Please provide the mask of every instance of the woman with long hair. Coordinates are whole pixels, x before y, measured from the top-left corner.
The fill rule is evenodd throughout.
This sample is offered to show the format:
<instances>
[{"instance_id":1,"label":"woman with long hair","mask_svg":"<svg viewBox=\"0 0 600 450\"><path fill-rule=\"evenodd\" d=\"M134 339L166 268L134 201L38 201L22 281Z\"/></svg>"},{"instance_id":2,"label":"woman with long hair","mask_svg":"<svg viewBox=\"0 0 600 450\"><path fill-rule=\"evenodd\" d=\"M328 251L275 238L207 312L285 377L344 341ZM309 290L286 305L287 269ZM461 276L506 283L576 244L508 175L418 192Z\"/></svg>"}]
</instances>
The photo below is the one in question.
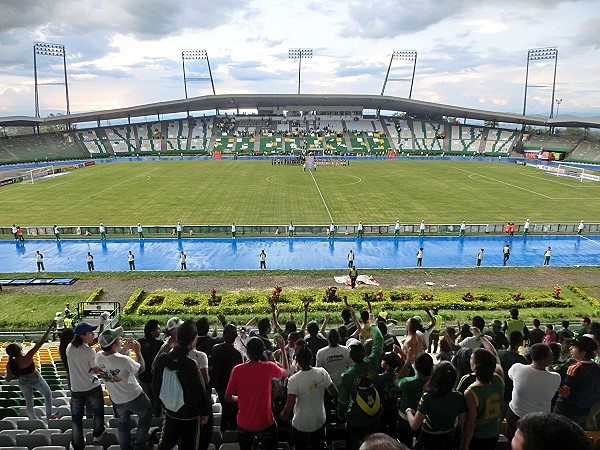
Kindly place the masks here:
<instances>
[{"instance_id":1,"label":"woman with long hair","mask_svg":"<svg viewBox=\"0 0 600 450\"><path fill-rule=\"evenodd\" d=\"M292 427L294 431L295 449L300 450L308 448L309 444L316 450L322 450L326 449L324 428L326 420L326 413L324 403L324 394L326 390L332 397L337 396L337 390L328 373L324 368L310 366L314 355L307 343L301 339L298 343L295 355L297 365L300 370L289 378L287 401L284 409L281 414L282 420L287 420L293 411Z\"/></svg>"},{"instance_id":2,"label":"woman with long hair","mask_svg":"<svg viewBox=\"0 0 600 450\"><path fill-rule=\"evenodd\" d=\"M409 407L406 411L407 419L412 429L417 431L421 426L421 431L413 450L450 450L455 448L455 428L457 420L461 426L465 418L466 406L464 398L459 392L454 390L457 374L455 369L449 362L443 361L435 368L429 380L424 387L422 396L416 412Z\"/></svg>"},{"instance_id":3,"label":"woman with long hair","mask_svg":"<svg viewBox=\"0 0 600 450\"><path fill-rule=\"evenodd\" d=\"M476 381L466 389L464 394L467 406L467 413L461 445L461 450L494 450L498 440L502 418L502 406L504 391L504 374L492 345L484 344L486 348L475 349L471 358L471 368L475 375Z\"/></svg>"},{"instance_id":4,"label":"woman with long hair","mask_svg":"<svg viewBox=\"0 0 600 450\"><path fill-rule=\"evenodd\" d=\"M56 323L54 320L41 339L25 354L23 354L23 349L19 344L15 343L9 344L6 348L6 352L9 357L6 368L6 382L16 378L25 398L26 408L27 414L30 419L37 419L34 407L34 395L33 390L36 389L45 397L46 419L54 418L52 414L52 393L47 383L36 368L33 359L35 355L41 347L52 331Z\"/></svg>"}]
</instances>

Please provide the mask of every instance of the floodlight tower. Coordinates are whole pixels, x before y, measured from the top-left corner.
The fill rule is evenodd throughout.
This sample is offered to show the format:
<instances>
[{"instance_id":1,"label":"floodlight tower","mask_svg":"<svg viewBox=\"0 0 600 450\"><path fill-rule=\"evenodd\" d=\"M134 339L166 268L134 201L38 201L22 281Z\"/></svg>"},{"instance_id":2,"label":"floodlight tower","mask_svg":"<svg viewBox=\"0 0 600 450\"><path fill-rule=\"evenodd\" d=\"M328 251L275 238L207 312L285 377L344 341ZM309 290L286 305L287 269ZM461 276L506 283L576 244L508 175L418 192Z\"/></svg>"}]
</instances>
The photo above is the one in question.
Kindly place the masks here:
<instances>
[{"instance_id":1,"label":"floodlight tower","mask_svg":"<svg viewBox=\"0 0 600 450\"><path fill-rule=\"evenodd\" d=\"M556 99L555 101L557 105L556 110L556 116L554 117L558 118L559 109L561 102L562 104L563 99L562 98L560 99Z\"/></svg>"},{"instance_id":2,"label":"floodlight tower","mask_svg":"<svg viewBox=\"0 0 600 450\"><path fill-rule=\"evenodd\" d=\"M39 85L65 85L66 105L66 111L67 115L70 113L67 72L66 63L66 55L65 46L61 44L43 43L39 42L33 44L34 62L34 73L35 95L35 116L40 118L39 103ZM37 55L43 56L62 57L63 63L64 81L58 82L54 82L38 83L37 63Z\"/></svg>"},{"instance_id":3,"label":"floodlight tower","mask_svg":"<svg viewBox=\"0 0 600 450\"><path fill-rule=\"evenodd\" d=\"M294 48L289 50L288 55L289 59L296 59L299 61L298 72L298 94L300 94L301 86L301 62L303 58L312 58L313 54L313 49L305 48Z\"/></svg>"},{"instance_id":4,"label":"floodlight tower","mask_svg":"<svg viewBox=\"0 0 600 450\"><path fill-rule=\"evenodd\" d=\"M412 61L413 63L413 67L412 78L410 79L410 89L408 98L411 99L413 87L416 68L417 58L417 51L393 51L382 88L381 95L384 95L385 88L388 81L409 81L408 79L393 78L388 79L393 61L397 60Z\"/></svg>"},{"instance_id":5,"label":"floodlight tower","mask_svg":"<svg viewBox=\"0 0 600 450\"><path fill-rule=\"evenodd\" d=\"M527 56L525 88L523 111L524 116L526 113L526 107L528 83L529 61L550 60L554 59L554 73L552 87L551 109L549 118L553 118L554 102L558 54L558 47L549 47L545 48L529 49ZM547 87L544 85L532 85L529 87Z\"/></svg>"},{"instance_id":6,"label":"floodlight tower","mask_svg":"<svg viewBox=\"0 0 600 450\"><path fill-rule=\"evenodd\" d=\"M182 58L183 74L184 84L185 98L188 99L187 85L187 81L210 81L212 87L213 95L216 95L214 83L210 64L207 52L206 50L182 50ZM209 77L187 77L185 69L185 60L206 60L208 68Z\"/></svg>"}]
</instances>

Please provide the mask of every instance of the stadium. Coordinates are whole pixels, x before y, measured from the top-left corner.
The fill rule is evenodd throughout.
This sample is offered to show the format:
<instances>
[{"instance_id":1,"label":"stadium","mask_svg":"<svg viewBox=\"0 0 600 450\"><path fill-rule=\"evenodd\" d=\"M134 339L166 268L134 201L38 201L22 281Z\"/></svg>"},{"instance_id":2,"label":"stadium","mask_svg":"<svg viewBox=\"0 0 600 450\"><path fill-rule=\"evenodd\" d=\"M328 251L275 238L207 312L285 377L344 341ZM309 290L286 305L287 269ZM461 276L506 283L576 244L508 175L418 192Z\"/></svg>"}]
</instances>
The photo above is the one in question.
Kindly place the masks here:
<instances>
[{"instance_id":1,"label":"stadium","mask_svg":"<svg viewBox=\"0 0 600 450\"><path fill-rule=\"evenodd\" d=\"M389 327L401 343L410 342L412 320L433 310L445 328L483 319L486 327L476 331L492 336L498 321L509 323L508 311L516 307L526 328L535 319L559 331L561 321L589 320L585 331L570 330L563 336L598 338L597 319L600 309L600 119L587 117L585 112L559 116L555 94L558 51L554 46L528 50L527 74L541 58L554 64L554 81L535 95L551 112L526 114L527 89L540 88L526 78L523 114L412 98L418 52L393 51L380 95L360 93L301 93L301 67L298 63L298 93L217 93L206 50L182 50L184 98L77 112L70 112L65 45L36 42L33 58L58 57L65 61L58 78L66 94L66 112L40 117L43 94L35 71L35 115L9 114L0 117L0 255L0 297L5 307L0 315L1 365L9 364L7 345L15 340L27 348L57 332L42 334L52 317L67 316L66 328L84 322L104 329L125 326L124 338L141 338L143 325L154 319L168 328L174 316L186 319L206 318L220 340L228 323L259 329L255 319L270 318L273 333L279 324L325 320L322 331L343 327L341 310L372 313L359 328L368 331L371 323ZM0 390L1 447L62 450L74 444L72 419L73 403L66 369L56 340L37 349L33 362L52 390L53 419L42 397L30 401L10 379L1 379ZM202 427L200 448L239 449L244 436L228 428L226 399L213 383L211 429ZM118 399L103 382L105 436L92 431L92 419L84 419L86 450L116 450L124 445L116 410ZM322 439L329 448L354 448L353 432L329 406ZM301 448L289 423L279 422L278 448ZM499 417L496 448L511 448L509 423ZM597 418L592 410L582 426L591 440L597 439ZM313 49L289 48L289 59L300 63L313 56ZM408 96L386 95L393 81L410 82ZM210 82L213 94L194 96L188 82ZM152 437L157 445L165 424L162 416L152 418ZM206 74L192 74L190 62L208 63ZM515 352L529 355L532 342L522 339ZM415 64L399 75L393 70L398 60ZM415 361L403 347L398 354L409 367ZM377 332L359 341L376 348ZM260 449L269 439L260 434L255 441ZM208 336L201 319L197 334ZM435 346L434 362L443 361ZM386 434L400 439L393 429Z\"/></svg>"}]
</instances>

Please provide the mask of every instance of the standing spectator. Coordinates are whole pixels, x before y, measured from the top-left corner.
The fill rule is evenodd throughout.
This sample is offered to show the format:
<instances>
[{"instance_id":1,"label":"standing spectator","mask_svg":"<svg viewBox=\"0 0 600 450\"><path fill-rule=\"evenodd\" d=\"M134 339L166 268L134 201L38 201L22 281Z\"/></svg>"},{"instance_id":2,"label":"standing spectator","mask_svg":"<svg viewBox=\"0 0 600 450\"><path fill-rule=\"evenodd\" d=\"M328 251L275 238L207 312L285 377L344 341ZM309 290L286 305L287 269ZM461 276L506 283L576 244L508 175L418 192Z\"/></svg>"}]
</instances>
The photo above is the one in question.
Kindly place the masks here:
<instances>
[{"instance_id":1,"label":"standing spectator","mask_svg":"<svg viewBox=\"0 0 600 450\"><path fill-rule=\"evenodd\" d=\"M416 267L422 267L423 249L424 248L420 247L416 254Z\"/></svg>"},{"instance_id":2,"label":"standing spectator","mask_svg":"<svg viewBox=\"0 0 600 450\"><path fill-rule=\"evenodd\" d=\"M503 264L505 267L510 257L510 245L507 243L506 243L503 248Z\"/></svg>"},{"instance_id":3,"label":"standing spectator","mask_svg":"<svg viewBox=\"0 0 600 450\"><path fill-rule=\"evenodd\" d=\"M294 226L292 222L291 221L288 227L288 237L294 237Z\"/></svg>"},{"instance_id":4,"label":"standing spectator","mask_svg":"<svg viewBox=\"0 0 600 450\"><path fill-rule=\"evenodd\" d=\"M457 376L456 369L448 362L441 362L433 371L429 380L425 385L416 412L411 406L404 411L410 426L414 432L422 428L415 447L425 450L452 449L455 441L455 424L457 420L461 428L464 421L466 408L464 396L453 390Z\"/></svg>"},{"instance_id":5,"label":"standing spectator","mask_svg":"<svg viewBox=\"0 0 600 450\"><path fill-rule=\"evenodd\" d=\"M147 364L151 365L156 357L163 343L158 339L161 333L160 323L156 320L152 319L146 322L144 326L144 337L139 340L141 354ZM156 417L160 416L161 412L160 402L156 402L152 389L152 372L148 366L145 371L138 376L139 381L142 388L153 404L153 412Z\"/></svg>"},{"instance_id":6,"label":"standing spectator","mask_svg":"<svg viewBox=\"0 0 600 450\"><path fill-rule=\"evenodd\" d=\"M428 344L428 349L427 351L431 353L431 350L433 350L433 353L437 353L440 335L442 327L443 322L443 318L438 312L438 307L433 307L432 311L435 322L431 332L431 335Z\"/></svg>"},{"instance_id":7,"label":"standing spectator","mask_svg":"<svg viewBox=\"0 0 600 450\"><path fill-rule=\"evenodd\" d=\"M18 239L20 242L24 242L24 234L22 229L19 225L17 228L17 235Z\"/></svg>"},{"instance_id":8,"label":"standing spectator","mask_svg":"<svg viewBox=\"0 0 600 450\"><path fill-rule=\"evenodd\" d=\"M337 329L331 329L328 334L328 346L324 347L317 351L316 358L316 367L322 367L328 372L334 384L339 388L342 373L353 363L350 357L348 348L340 344L340 336Z\"/></svg>"},{"instance_id":9,"label":"standing spectator","mask_svg":"<svg viewBox=\"0 0 600 450\"><path fill-rule=\"evenodd\" d=\"M492 331L487 334L490 340L494 346L497 350L504 349L508 349L510 345L508 340L505 335L502 331L502 321L496 319L492 323ZM522 338L522 332L521 335Z\"/></svg>"},{"instance_id":10,"label":"standing spectator","mask_svg":"<svg viewBox=\"0 0 600 450\"><path fill-rule=\"evenodd\" d=\"M226 390L232 370L237 365L243 363L242 354L233 346L237 336L237 331L235 325L231 324L226 324L223 330L223 336L224 342L218 344L213 347L213 386L215 389L222 407L222 412L220 428L223 433L228 430L233 430L237 429L236 415L238 411L236 405L226 401L225 396Z\"/></svg>"},{"instance_id":11,"label":"standing spectator","mask_svg":"<svg viewBox=\"0 0 600 450\"><path fill-rule=\"evenodd\" d=\"M483 340L486 349L475 349L471 358L471 370L475 373L476 381L467 388L464 395L467 406L467 413L462 438L462 448L472 450L494 450L496 446L500 432L500 426L502 419L502 399L504 392L504 375L502 369L497 360L494 347L487 340Z\"/></svg>"},{"instance_id":12,"label":"standing spectator","mask_svg":"<svg viewBox=\"0 0 600 450\"><path fill-rule=\"evenodd\" d=\"M143 232L143 228L140 222L139 224L138 222L137 227L137 231L139 239L139 240L143 240L144 238Z\"/></svg>"},{"instance_id":13,"label":"standing spectator","mask_svg":"<svg viewBox=\"0 0 600 450\"><path fill-rule=\"evenodd\" d=\"M85 446L83 431L83 418L84 410L89 402L93 417L93 434L94 442L98 442L105 432L104 417L104 409L102 389L100 382L96 374L98 370L95 361L95 351L91 346L95 341L94 331L97 327L81 321L74 329L74 338L67 348L66 353L68 359L71 388L72 441L73 450L82 450Z\"/></svg>"},{"instance_id":14,"label":"standing spectator","mask_svg":"<svg viewBox=\"0 0 600 450\"><path fill-rule=\"evenodd\" d=\"M343 322L342 326L345 328L345 337L346 338L342 339L342 335L340 333L340 342L344 343L346 339L352 337L357 331L357 325L358 321L354 310L347 306L342 309L341 315Z\"/></svg>"},{"instance_id":15,"label":"standing spectator","mask_svg":"<svg viewBox=\"0 0 600 450\"><path fill-rule=\"evenodd\" d=\"M551 247L549 246L545 252L544 255L543 266L548 266L550 261L551 255Z\"/></svg>"},{"instance_id":16,"label":"standing spectator","mask_svg":"<svg viewBox=\"0 0 600 450\"><path fill-rule=\"evenodd\" d=\"M9 382L14 379L18 379L18 384L25 399L26 412L29 419L37 419L36 413L34 407L34 389L38 390L45 398L46 419L55 418L52 414L52 393L46 381L38 371L33 360L35 355L39 350L52 331L56 324L54 320L40 340L24 355L21 345L14 343L9 344L6 348L6 352L9 358L6 367L6 381Z\"/></svg>"},{"instance_id":17,"label":"standing spectator","mask_svg":"<svg viewBox=\"0 0 600 450\"><path fill-rule=\"evenodd\" d=\"M234 346L240 353L242 355L243 361L247 361L247 349L246 351L248 341L250 337L247 332L247 326L243 326L239 328L236 338L234 342Z\"/></svg>"},{"instance_id":18,"label":"standing spectator","mask_svg":"<svg viewBox=\"0 0 600 450\"><path fill-rule=\"evenodd\" d=\"M166 413L159 445L159 450L169 450L177 444L181 450L194 450L198 448L202 426L207 423L211 407L207 399L207 395L196 362L188 357L189 351L195 348L197 337L197 329L193 321L187 320L178 327L176 338L176 345L171 352L159 354L154 362L153 391L156 399L162 401ZM164 381L165 373L175 372L181 385L183 400L182 404L171 403L168 399L161 396L161 389Z\"/></svg>"},{"instance_id":19,"label":"standing spectator","mask_svg":"<svg viewBox=\"0 0 600 450\"><path fill-rule=\"evenodd\" d=\"M533 319L532 324L533 326L529 333L529 347L532 347L534 344L541 343L545 336L545 332L540 329L541 322L537 319Z\"/></svg>"},{"instance_id":20,"label":"standing spectator","mask_svg":"<svg viewBox=\"0 0 600 450\"><path fill-rule=\"evenodd\" d=\"M549 346L537 342L531 348L530 355L532 363L528 365L523 363L514 364L507 372L508 377L513 383L512 397L509 403L506 414L508 426L508 440L514 436L519 419L530 413L538 412L551 413L551 402L561 381L560 374L546 370L553 362L553 355Z\"/></svg>"},{"instance_id":21,"label":"standing spectator","mask_svg":"<svg viewBox=\"0 0 600 450\"><path fill-rule=\"evenodd\" d=\"M332 222L329 227L328 232L328 237L330 238L334 238L335 232L335 226L333 222Z\"/></svg>"},{"instance_id":22,"label":"standing spectator","mask_svg":"<svg viewBox=\"0 0 600 450\"><path fill-rule=\"evenodd\" d=\"M187 256L184 251L181 251L180 256L180 270L187 270Z\"/></svg>"},{"instance_id":23,"label":"standing spectator","mask_svg":"<svg viewBox=\"0 0 600 450\"><path fill-rule=\"evenodd\" d=\"M316 362L316 355L318 351L328 346L328 342L320 333L319 327L316 321L312 321L308 323L307 328L308 336L304 339L311 350L314 359L310 361L313 366Z\"/></svg>"},{"instance_id":24,"label":"standing spectator","mask_svg":"<svg viewBox=\"0 0 600 450\"><path fill-rule=\"evenodd\" d=\"M53 228L53 233L55 236L56 241L60 241L60 232L58 227L56 226L58 225L54 225Z\"/></svg>"},{"instance_id":25,"label":"standing spectator","mask_svg":"<svg viewBox=\"0 0 600 450\"><path fill-rule=\"evenodd\" d=\"M394 226L394 236L396 237L400 236L400 222L398 221L397 220Z\"/></svg>"},{"instance_id":26,"label":"standing spectator","mask_svg":"<svg viewBox=\"0 0 600 450\"><path fill-rule=\"evenodd\" d=\"M525 339L529 339L529 331L524 321L518 318L519 310L516 308L511 308L509 311L510 318L504 322L503 330L506 335L510 336L513 331L520 331L523 335Z\"/></svg>"},{"instance_id":27,"label":"standing spectator","mask_svg":"<svg viewBox=\"0 0 600 450\"><path fill-rule=\"evenodd\" d=\"M425 234L425 222L426 221L422 220L419 226L419 236L423 237Z\"/></svg>"},{"instance_id":28,"label":"standing spectator","mask_svg":"<svg viewBox=\"0 0 600 450\"><path fill-rule=\"evenodd\" d=\"M236 237L236 227L235 223L232 223L231 228L231 234L233 239L237 238Z\"/></svg>"},{"instance_id":29,"label":"standing spectator","mask_svg":"<svg viewBox=\"0 0 600 450\"><path fill-rule=\"evenodd\" d=\"M102 351L97 353L95 359L96 365L99 369L98 376L104 380L118 418L118 433L121 450L131 449L131 415L135 413L138 417L135 441L135 448L144 448L148 440L148 433L152 416L152 408L151 403L138 381L136 376L145 372L145 363L139 342L135 340L128 340L123 347L121 339L123 332L122 326L115 329L106 329L100 335L98 341ZM134 350L136 357L135 362L128 354L129 350Z\"/></svg>"},{"instance_id":30,"label":"standing spectator","mask_svg":"<svg viewBox=\"0 0 600 450\"><path fill-rule=\"evenodd\" d=\"M513 331L509 336L509 348L506 350L499 350L498 355L505 378L513 364L527 364L528 362L526 358L519 353L519 349L523 342L523 335L518 331ZM513 384L511 378L505 379L504 400L506 405L511 401L513 388Z\"/></svg>"},{"instance_id":31,"label":"standing spectator","mask_svg":"<svg viewBox=\"0 0 600 450\"><path fill-rule=\"evenodd\" d=\"M460 225L460 227L459 236L463 236L465 235L466 227L466 222L464 221L462 221Z\"/></svg>"},{"instance_id":32,"label":"standing spectator","mask_svg":"<svg viewBox=\"0 0 600 450\"><path fill-rule=\"evenodd\" d=\"M577 228L577 234L580 235L581 235L584 229L584 221L582 220L581 219L580 223Z\"/></svg>"},{"instance_id":33,"label":"standing spectator","mask_svg":"<svg viewBox=\"0 0 600 450\"><path fill-rule=\"evenodd\" d=\"M569 448L584 450L592 450L592 441L586 434L583 429L572 421L562 416L555 414L539 412L535 412L527 415L519 420L518 424L518 428L512 441L512 450L563 450Z\"/></svg>"},{"instance_id":34,"label":"standing spectator","mask_svg":"<svg viewBox=\"0 0 600 450\"><path fill-rule=\"evenodd\" d=\"M181 222L178 222L176 226L177 238L177 239L181 239L183 228Z\"/></svg>"},{"instance_id":35,"label":"standing spectator","mask_svg":"<svg viewBox=\"0 0 600 450\"><path fill-rule=\"evenodd\" d=\"M277 426L274 419L271 405L272 383L273 378L282 378L288 375L288 362L283 338L278 336L278 343L282 357L282 367L271 361L265 361L264 351L265 351L264 341L257 337L253 337L248 341L247 348L249 361L233 368L226 391L225 397L227 401L237 404L238 408L237 420L238 428L238 439L241 450L249 450L253 448L254 436L260 433L264 436L263 442L265 450L276 450L278 440Z\"/></svg>"},{"instance_id":36,"label":"standing spectator","mask_svg":"<svg viewBox=\"0 0 600 450\"><path fill-rule=\"evenodd\" d=\"M130 271L135 270L135 258L131 251L129 251L127 256L129 265L129 269Z\"/></svg>"},{"instance_id":37,"label":"standing spectator","mask_svg":"<svg viewBox=\"0 0 600 450\"><path fill-rule=\"evenodd\" d=\"M527 218L524 224L523 230L523 236L525 236L529 233L530 225L530 220L531 219Z\"/></svg>"},{"instance_id":38,"label":"standing spectator","mask_svg":"<svg viewBox=\"0 0 600 450\"><path fill-rule=\"evenodd\" d=\"M370 355L366 357L365 346L359 342L349 346L350 356L354 364L342 374L339 393L337 411L339 418L346 418L346 450L357 450L362 440L371 433L378 431L381 415L383 411L379 404L379 393L375 397L371 396L365 399L358 394L359 385L363 388L367 388L369 383L376 383L376 377L380 369L381 357L383 346L383 338L377 326L372 323L371 330L373 337L373 343Z\"/></svg>"},{"instance_id":39,"label":"standing spectator","mask_svg":"<svg viewBox=\"0 0 600 450\"><path fill-rule=\"evenodd\" d=\"M42 254L37 250L35 255L36 263L38 272L45 271L44 263L43 260L44 258Z\"/></svg>"},{"instance_id":40,"label":"standing spectator","mask_svg":"<svg viewBox=\"0 0 600 450\"><path fill-rule=\"evenodd\" d=\"M476 260L476 266L479 267L480 267L483 259L484 253L484 249L480 249L480 250L477 255Z\"/></svg>"},{"instance_id":41,"label":"standing spectator","mask_svg":"<svg viewBox=\"0 0 600 450\"><path fill-rule=\"evenodd\" d=\"M91 252L88 252L86 256L86 260L88 269L90 272L95 270L94 265L94 258Z\"/></svg>"},{"instance_id":42,"label":"standing spectator","mask_svg":"<svg viewBox=\"0 0 600 450\"><path fill-rule=\"evenodd\" d=\"M591 323L591 319L585 316L580 319L580 326L578 329L574 330L574 335L575 333L576 337L580 337L589 332L589 328Z\"/></svg>"},{"instance_id":43,"label":"standing spectator","mask_svg":"<svg viewBox=\"0 0 600 450\"><path fill-rule=\"evenodd\" d=\"M18 233L17 235L18 229L14 223L11 228L11 232L13 235L15 241L19 240L18 239Z\"/></svg>"},{"instance_id":44,"label":"standing spectator","mask_svg":"<svg viewBox=\"0 0 600 450\"><path fill-rule=\"evenodd\" d=\"M357 227L357 237L359 237L359 238L364 236L364 232L363 227L364 229L362 222L359 221L359 223Z\"/></svg>"},{"instance_id":45,"label":"standing spectator","mask_svg":"<svg viewBox=\"0 0 600 450\"><path fill-rule=\"evenodd\" d=\"M553 329L553 325L548 323L545 327L545 334L542 343L548 345L553 342L557 342L557 336Z\"/></svg>"},{"instance_id":46,"label":"standing spectator","mask_svg":"<svg viewBox=\"0 0 600 450\"><path fill-rule=\"evenodd\" d=\"M355 266L353 264L350 268L349 272L349 276L351 284L351 288L354 289L355 289L356 285L356 281L358 276L358 272Z\"/></svg>"},{"instance_id":47,"label":"standing spectator","mask_svg":"<svg viewBox=\"0 0 600 450\"><path fill-rule=\"evenodd\" d=\"M287 400L285 407L281 414L282 420L287 420L293 411L292 424L295 450L306 450L310 444L313 450L326 450L325 433L326 411L324 405L324 398L325 390L332 397L337 396L337 390L329 374L324 368L312 367L311 362L314 358L310 348L305 341L297 350L295 357L300 370L289 378Z\"/></svg>"},{"instance_id":48,"label":"standing spectator","mask_svg":"<svg viewBox=\"0 0 600 450\"><path fill-rule=\"evenodd\" d=\"M585 335L571 341L570 354L573 361L569 366L558 390L559 394L553 412L566 416L581 426L584 427L591 408L600 401L600 366L593 361L594 356L598 346L594 340Z\"/></svg>"},{"instance_id":49,"label":"standing spectator","mask_svg":"<svg viewBox=\"0 0 600 450\"><path fill-rule=\"evenodd\" d=\"M56 313L54 318L55 324L55 332L53 332L53 335L52 340L55 340L58 335L59 339L61 334L64 331L65 327L65 320L60 311Z\"/></svg>"},{"instance_id":50,"label":"standing spectator","mask_svg":"<svg viewBox=\"0 0 600 450\"><path fill-rule=\"evenodd\" d=\"M354 266L355 253L354 255L352 248L347 255L348 263L348 268L352 268L353 264Z\"/></svg>"},{"instance_id":51,"label":"standing spectator","mask_svg":"<svg viewBox=\"0 0 600 450\"><path fill-rule=\"evenodd\" d=\"M106 240L106 228L104 224L102 223L100 223L99 227L99 231L101 240Z\"/></svg>"},{"instance_id":52,"label":"standing spectator","mask_svg":"<svg viewBox=\"0 0 600 450\"><path fill-rule=\"evenodd\" d=\"M70 390L70 379L68 362L68 358L66 354L66 350L68 346L71 342L74 336L74 332L73 328L69 326L65 328L59 337L59 345L58 349L60 358L65 368L67 376L67 385Z\"/></svg>"},{"instance_id":53,"label":"standing spectator","mask_svg":"<svg viewBox=\"0 0 600 450\"><path fill-rule=\"evenodd\" d=\"M265 269L266 271L266 258L267 256L264 250L264 248L259 255L260 266L259 269Z\"/></svg>"}]
</instances>

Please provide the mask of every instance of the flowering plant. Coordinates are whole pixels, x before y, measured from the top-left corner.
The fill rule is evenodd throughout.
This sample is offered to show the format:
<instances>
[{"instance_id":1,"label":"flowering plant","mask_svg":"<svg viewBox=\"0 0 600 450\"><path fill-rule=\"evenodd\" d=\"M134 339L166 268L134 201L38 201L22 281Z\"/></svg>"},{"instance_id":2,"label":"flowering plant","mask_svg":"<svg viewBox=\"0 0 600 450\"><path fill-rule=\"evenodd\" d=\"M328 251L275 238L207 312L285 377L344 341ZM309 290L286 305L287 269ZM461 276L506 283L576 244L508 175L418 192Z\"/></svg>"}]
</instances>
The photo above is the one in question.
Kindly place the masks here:
<instances>
[{"instance_id":1,"label":"flowering plant","mask_svg":"<svg viewBox=\"0 0 600 450\"><path fill-rule=\"evenodd\" d=\"M474 296L470 293L472 292L468 292L461 298L465 301L472 301L474 300Z\"/></svg>"},{"instance_id":2,"label":"flowering plant","mask_svg":"<svg viewBox=\"0 0 600 450\"><path fill-rule=\"evenodd\" d=\"M557 299L560 297L561 291L561 286L557 285L556 285L553 290L553 297Z\"/></svg>"},{"instance_id":3,"label":"flowering plant","mask_svg":"<svg viewBox=\"0 0 600 450\"><path fill-rule=\"evenodd\" d=\"M383 292L382 290L378 290L377 292L376 290L375 297L376 301L381 301L383 297Z\"/></svg>"},{"instance_id":4,"label":"flowering plant","mask_svg":"<svg viewBox=\"0 0 600 450\"><path fill-rule=\"evenodd\" d=\"M518 301L522 299L523 298L523 294L520 292L516 292L516 293L512 295L512 297L514 301Z\"/></svg>"}]
</instances>

